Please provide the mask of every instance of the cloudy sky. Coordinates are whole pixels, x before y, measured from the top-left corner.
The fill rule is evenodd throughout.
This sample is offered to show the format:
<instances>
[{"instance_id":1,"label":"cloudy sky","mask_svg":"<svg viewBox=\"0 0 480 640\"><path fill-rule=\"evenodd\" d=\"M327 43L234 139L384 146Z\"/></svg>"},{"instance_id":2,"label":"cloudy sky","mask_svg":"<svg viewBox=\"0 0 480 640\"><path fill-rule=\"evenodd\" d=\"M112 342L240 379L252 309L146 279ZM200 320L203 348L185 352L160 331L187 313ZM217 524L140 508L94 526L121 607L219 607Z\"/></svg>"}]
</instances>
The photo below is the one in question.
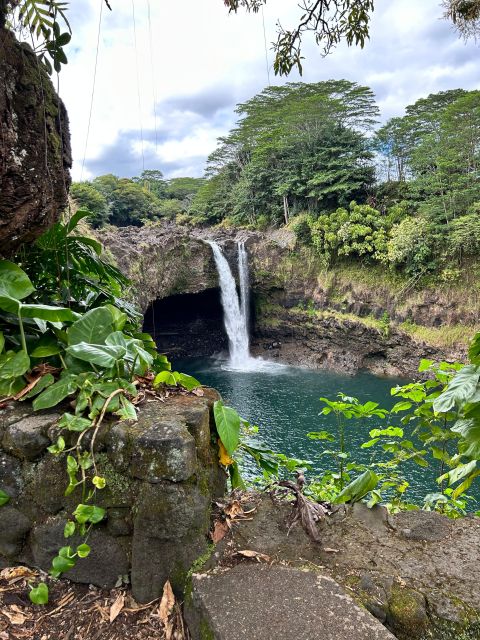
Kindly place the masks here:
<instances>
[{"instance_id":1,"label":"cloudy sky","mask_svg":"<svg viewBox=\"0 0 480 640\"><path fill-rule=\"evenodd\" d=\"M216 145L216 139L227 132L235 121L234 105L253 96L268 84L262 15L229 14L220 0L110 0L113 11L103 8L95 90L88 144L87 135L101 0L72 0L70 14L74 36L68 51L69 62L60 75L60 90L70 116L74 156L73 179L80 180L111 172L122 177L138 176L143 168L160 169L168 177L202 175L206 158ZM452 88L479 89L478 63L480 48L473 43L466 45L441 17L440 0L377 0L370 39L364 50L341 46L324 60L312 42L305 40L303 82L316 82L332 78L345 78L371 87L374 91L384 119L402 114L405 106L430 93ZM274 40L278 18L286 26L293 25L299 13L295 0L268 0L264 12L267 46ZM269 71L271 84L286 82ZM268 50L269 65L273 63L273 53ZM294 72L288 80L299 80Z\"/></svg>"}]
</instances>

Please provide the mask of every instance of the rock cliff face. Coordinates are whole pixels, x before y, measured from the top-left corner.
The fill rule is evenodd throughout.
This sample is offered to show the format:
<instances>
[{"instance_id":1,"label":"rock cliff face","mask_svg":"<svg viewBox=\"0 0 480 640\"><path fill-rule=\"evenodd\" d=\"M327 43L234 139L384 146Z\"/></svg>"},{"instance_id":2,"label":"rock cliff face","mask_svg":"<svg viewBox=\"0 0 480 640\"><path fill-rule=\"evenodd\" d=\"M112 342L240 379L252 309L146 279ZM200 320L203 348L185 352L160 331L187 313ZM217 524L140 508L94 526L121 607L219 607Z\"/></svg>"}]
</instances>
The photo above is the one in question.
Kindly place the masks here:
<instances>
[{"instance_id":1,"label":"rock cliff face","mask_svg":"<svg viewBox=\"0 0 480 640\"><path fill-rule=\"evenodd\" d=\"M215 229L192 230L167 224L141 228L127 228L103 232L102 239L116 259L118 264L133 280L133 295L147 315L146 329L157 332L159 346L173 355L209 355L226 347L226 339L222 324L217 275L210 247L204 242L207 237L220 243L232 267L236 269L236 241L245 241L248 250L252 293L252 348L254 353L277 358L284 362L316 368L331 368L350 373L363 368L380 374L407 376L415 374L420 358L459 360L465 358L465 346L475 330L480 304L475 291L467 296L453 287L416 291L413 283L392 281L389 274L367 267L338 267L325 271L311 253L295 244L294 235L285 230L264 233ZM183 311L175 317L175 309Z\"/></svg>"},{"instance_id":2,"label":"rock cliff face","mask_svg":"<svg viewBox=\"0 0 480 640\"><path fill-rule=\"evenodd\" d=\"M0 125L0 256L11 254L20 244L33 240L56 220L66 205L70 176L71 156L68 118L64 105L55 93L51 80L33 52L28 46L18 43L12 33L4 28L0 21Z\"/></svg>"}]
</instances>

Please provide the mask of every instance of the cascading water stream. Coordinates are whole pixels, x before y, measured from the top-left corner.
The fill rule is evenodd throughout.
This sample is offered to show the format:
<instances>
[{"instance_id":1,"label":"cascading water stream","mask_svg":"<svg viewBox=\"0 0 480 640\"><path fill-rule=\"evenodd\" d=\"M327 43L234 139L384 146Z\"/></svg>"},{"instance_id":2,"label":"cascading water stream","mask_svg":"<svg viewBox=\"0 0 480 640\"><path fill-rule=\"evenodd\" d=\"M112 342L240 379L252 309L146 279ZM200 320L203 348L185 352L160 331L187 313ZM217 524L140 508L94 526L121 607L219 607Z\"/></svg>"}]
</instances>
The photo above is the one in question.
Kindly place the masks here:
<instances>
[{"instance_id":1,"label":"cascading water stream","mask_svg":"<svg viewBox=\"0 0 480 640\"><path fill-rule=\"evenodd\" d=\"M211 247L219 277L219 281L221 292L221 298L224 314L224 323L229 342L230 367L240 369L249 368L253 359L249 355L248 315L249 305L249 287L247 254L244 243L238 243L238 263L240 286L240 299L238 295L235 280L227 260L218 244L213 241L207 241Z\"/></svg>"},{"instance_id":2,"label":"cascading water stream","mask_svg":"<svg viewBox=\"0 0 480 640\"><path fill-rule=\"evenodd\" d=\"M249 321L250 299L250 286L248 264L248 256L244 242L238 242L238 267L240 287L240 302L241 312L245 322L247 334L247 339L249 334Z\"/></svg>"}]
</instances>

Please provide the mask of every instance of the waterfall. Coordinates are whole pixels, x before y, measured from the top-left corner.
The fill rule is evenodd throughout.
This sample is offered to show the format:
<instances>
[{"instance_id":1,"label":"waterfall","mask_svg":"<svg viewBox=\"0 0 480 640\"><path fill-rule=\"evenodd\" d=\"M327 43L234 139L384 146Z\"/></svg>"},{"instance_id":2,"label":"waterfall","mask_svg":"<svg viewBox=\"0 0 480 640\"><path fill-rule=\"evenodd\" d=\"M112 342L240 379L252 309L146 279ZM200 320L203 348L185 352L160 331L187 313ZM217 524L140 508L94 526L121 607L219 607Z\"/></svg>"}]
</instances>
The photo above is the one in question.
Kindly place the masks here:
<instances>
[{"instance_id":1,"label":"waterfall","mask_svg":"<svg viewBox=\"0 0 480 640\"><path fill-rule=\"evenodd\" d=\"M251 360L249 353L248 318L249 304L248 258L244 243L237 243L240 287L240 300L238 295L235 280L227 260L218 244L213 241L207 241L211 247L219 277L219 281L221 292L221 298L224 314L224 323L229 342L230 366L240 369L247 367Z\"/></svg>"},{"instance_id":2,"label":"waterfall","mask_svg":"<svg viewBox=\"0 0 480 640\"><path fill-rule=\"evenodd\" d=\"M245 322L247 334L247 338L248 340L249 324L250 296L250 288L248 264L248 256L244 242L238 242L237 246L238 248L238 266L240 289L240 302L241 312Z\"/></svg>"}]
</instances>

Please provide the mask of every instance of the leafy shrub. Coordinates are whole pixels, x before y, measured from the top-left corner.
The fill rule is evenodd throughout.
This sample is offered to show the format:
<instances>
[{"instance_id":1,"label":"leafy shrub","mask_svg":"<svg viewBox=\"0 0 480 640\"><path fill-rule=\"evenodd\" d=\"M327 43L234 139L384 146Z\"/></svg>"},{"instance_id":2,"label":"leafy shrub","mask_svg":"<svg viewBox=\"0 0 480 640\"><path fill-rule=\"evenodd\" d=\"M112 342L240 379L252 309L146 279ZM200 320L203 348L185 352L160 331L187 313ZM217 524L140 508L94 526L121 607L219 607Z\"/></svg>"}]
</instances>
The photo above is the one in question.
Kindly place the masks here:
<instances>
[{"instance_id":1,"label":"leafy shrub","mask_svg":"<svg viewBox=\"0 0 480 640\"><path fill-rule=\"evenodd\" d=\"M399 223L393 226L387 246L387 260L391 265L403 267L408 274L415 275L425 270L431 262L432 254L430 227L428 221L422 218L406 218Z\"/></svg>"},{"instance_id":2,"label":"leafy shrub","mask_svg":"<svg viewBox=\"0 0 480 640\"><path fill-rule=\"evenodd\" d=\"M449 240L454 253L460 257L464 255L469 255L476 256L480 251L480 203L476 203L471 208L469 214L453 219L450 225L450 229Z\"/></svg>"}]
</instances>

